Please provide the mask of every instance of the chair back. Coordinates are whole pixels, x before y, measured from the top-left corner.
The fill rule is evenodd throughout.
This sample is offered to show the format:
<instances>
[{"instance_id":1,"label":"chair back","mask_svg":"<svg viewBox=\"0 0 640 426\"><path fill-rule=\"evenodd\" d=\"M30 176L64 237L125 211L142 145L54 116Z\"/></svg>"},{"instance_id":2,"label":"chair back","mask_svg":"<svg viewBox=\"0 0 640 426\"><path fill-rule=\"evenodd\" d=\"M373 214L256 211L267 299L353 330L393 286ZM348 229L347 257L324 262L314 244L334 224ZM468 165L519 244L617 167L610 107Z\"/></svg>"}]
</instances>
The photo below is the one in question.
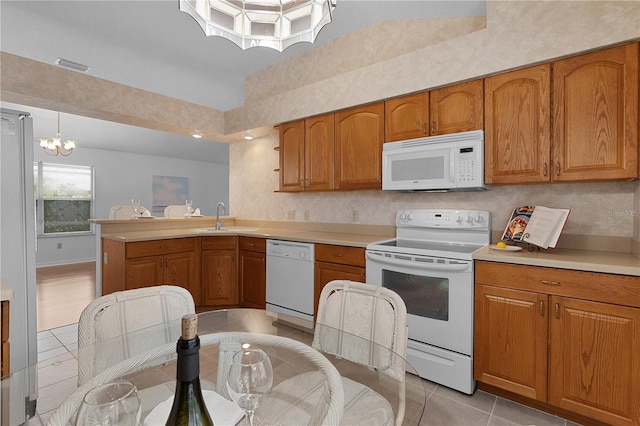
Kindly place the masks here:
<instances>
[{"instance_id":1,"label":"chair back","mask_svg":"<svg viewBox=\"0 0 640 426\"><path fill-rule=\"evenodd\" d=\"M162 324L180 319L183 315L195 313L194 299L188 290L177 286L162 285L117 292L97 298L86 307L81 314L78 325L78 385L81 385L99 373L120 361L165 343L176 342L179 336L167 330ZM146 328L144 337L135 335L128 338L116 339L114 338ZM100 341L109 346L109 350L100 350Z\"/></svg>"},{"instance_id":2,"label":"chair back","mask_svg":"<svg viewBox=\"0 0 640 426\"><path fill-rule=\"evenodd\" d=\"M400 296L393 291L384 287L345 280L336 280L327 284L322 290L319 301L316 325L312 347L321 351L371 368L394 379L399 384L399 404L396 420L396 425L402 424L405 408L405 365L408 331L406 305Z\"/></svg>"},{"instance_id":3,"label":"chair back","mask_svg":"<svg viewBox=\"0 0 640 426\"><path fill-rule=\"evenodd\" d=\"M188 213L187 206L185 205L170 205L164 208L164 217L183 217Z\"/></svg>"},{"instance_id":4,"label":"chair back","mask_svg":"<svg viewBox=\"0 0 640 426\"><path fill-rule=\"evenodd\" d=\"M135 216L134 206L129 205L125 205L123 206L114 206L110 209L109 214L109 219L129 219ZM143 213L147 209L142 206L138 206L138 214Z\"/></svg>"}]
</instances>

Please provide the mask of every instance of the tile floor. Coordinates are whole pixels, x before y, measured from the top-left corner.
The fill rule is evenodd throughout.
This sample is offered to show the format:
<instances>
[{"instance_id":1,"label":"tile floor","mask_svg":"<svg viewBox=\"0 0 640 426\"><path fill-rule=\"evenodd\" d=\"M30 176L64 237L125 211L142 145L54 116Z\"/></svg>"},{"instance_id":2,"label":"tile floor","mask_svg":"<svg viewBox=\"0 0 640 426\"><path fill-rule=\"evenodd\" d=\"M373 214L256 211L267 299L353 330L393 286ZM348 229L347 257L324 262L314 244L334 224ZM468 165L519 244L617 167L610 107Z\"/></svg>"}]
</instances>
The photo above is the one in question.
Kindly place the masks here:
<instances>
[{"instance_id":1,"label":"tile floor","mask_svg":"<svg viewBox=\"0 0 640 426\"><path fill-rule=\"evenodd\" d=\"M483 425L490 426L527 425L575 425L575 423L529 408L482 391L477 391L471 396L466 395L428 381L423 380L427 398L425 410L421 420L408 420L404 422L409 425L470 426ZM38 382L39 392L37 406L37 411L42 422L46 424L54 409L61 403L76 389L77 373L77 323L38 333Z\"/></svg>"}]
</instances>

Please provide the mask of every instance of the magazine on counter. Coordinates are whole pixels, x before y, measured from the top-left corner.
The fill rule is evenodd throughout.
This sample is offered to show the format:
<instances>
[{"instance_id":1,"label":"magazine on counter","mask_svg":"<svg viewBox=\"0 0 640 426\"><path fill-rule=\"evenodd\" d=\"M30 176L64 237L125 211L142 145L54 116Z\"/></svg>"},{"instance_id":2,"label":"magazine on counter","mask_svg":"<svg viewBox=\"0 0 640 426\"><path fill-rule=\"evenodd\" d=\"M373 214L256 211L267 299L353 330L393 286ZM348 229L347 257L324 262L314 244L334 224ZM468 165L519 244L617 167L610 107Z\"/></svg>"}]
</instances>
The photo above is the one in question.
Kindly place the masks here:
<instances>
[{"instance_id":1,"label":"magazine on counter","mask_svg":"<svg viewBox=\"0 0 640 426\"><path fill-rule=\"evenodd\" d=\"M570 209L550 208L542 206L521 206L514 210L508 222L502 237L503 240L508 240L533 244L543 248L555 248L570 213Z\"/></svg>"}]
</instances>

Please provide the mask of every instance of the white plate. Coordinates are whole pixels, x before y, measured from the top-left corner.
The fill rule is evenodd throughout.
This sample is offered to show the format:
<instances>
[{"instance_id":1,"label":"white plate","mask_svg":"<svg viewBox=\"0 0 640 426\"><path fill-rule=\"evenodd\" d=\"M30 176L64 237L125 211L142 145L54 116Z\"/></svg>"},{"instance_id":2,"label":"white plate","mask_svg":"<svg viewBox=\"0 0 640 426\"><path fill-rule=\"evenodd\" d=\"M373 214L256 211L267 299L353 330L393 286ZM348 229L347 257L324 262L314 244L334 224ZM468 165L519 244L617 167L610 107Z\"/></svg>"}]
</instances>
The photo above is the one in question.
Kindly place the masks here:
<instances>
[{"instance_id":1,"label":"white plate","mask_svg":"<svg viewBox=\"0 0 640 426\"><path fill-rule=\"evenodd\" d=\"M139 219L153 219L156 217L154 216L137 216L134 218Z\"/></svg>"},{"instance_id":2,"label":"white plate","mask_svg":"<svg viewBox=\"0 0 640 426\"><path fill-rule=\"evenodd\" d=\"M185 217L204 217L204 215L200 214L201 215L191 214L185 214Z\"/></svg>"},{"instance_id":3,"label":"white plate","mask_svg":"<svg viewBox=\"0 0 640 426\"><path fill-rule=\"evenodd\" d=\"M502 248L498 247L495 245L490 245L489 248L494 250L501 251L511 251L509 252L521 251L522 249L523 248L519 246L507 245L506 247Z\"/></svg>"}]
</instances>

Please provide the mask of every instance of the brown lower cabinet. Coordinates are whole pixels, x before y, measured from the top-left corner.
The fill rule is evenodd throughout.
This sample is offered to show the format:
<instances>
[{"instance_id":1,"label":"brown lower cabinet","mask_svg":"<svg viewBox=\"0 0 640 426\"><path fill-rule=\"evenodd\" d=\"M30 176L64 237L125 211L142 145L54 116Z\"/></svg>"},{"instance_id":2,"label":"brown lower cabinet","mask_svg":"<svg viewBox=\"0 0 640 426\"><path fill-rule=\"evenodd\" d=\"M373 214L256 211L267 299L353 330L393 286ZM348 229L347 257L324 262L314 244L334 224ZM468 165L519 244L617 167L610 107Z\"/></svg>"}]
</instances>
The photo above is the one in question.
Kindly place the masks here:
<instances>
[{"instance_id":1,"label":"brown lower cabinet","mask_svg":"<svg viewBox=\"0 0 640 426\"><path fill-rule=\"evenodd\" d=\"M365 270L365 249L363 248L321 244L315 244L315 251L314 280L314 312L317 312L319 296L325 285L331 281L336 280L348 280L360 282L365 282L366 277Z\"/></svg>"},{"instance_id":2,"label":"brown lower cabinet","mask_svg":"<svg viewBox=\"0 0 640 426\"><path fill-rule=\"evenodd\" d=\"M236 255L237 237L233 236L226 237L202 237L201 244L202 253L201 258L202 281L201 286L202 293L201 302L201 306L214 307L232 307L238 305L238 295L237 274Z\"/></svg>"},{"instance_id":3,"label":"brown lower cabinet","mask_svg":"<svg viewBox=\"0 0 640 426\"><path fill-rule=\"evenodd\" d=\"M8 375L10 371L10 345L9 340L10 318L10 302L5 300L6 301L1 301L1 319L2 321L0 335L1 339L0 360L0 377L4 377Z\"/></svg>"},{"instance_id":4,"label":"brown lower cabinet","mask_svg":"<svg viewBox=\"0 0 640 426\"><path fill-rule=\"evenodd\" d=\"M525 397L521 401L570 418L573 414L578 422L617 425L640 425L640 305L640 278L628 276L477 261L475 292L474 375L480 388L505 390L507 398L512 395Z\"/></svg>"},{"instance_id":5,"label":"brown lower cabinet","mask_svg":"<svg viewBox=\"0 0 640 426\"><path fill-rule=\"evenodd\" d=\"M239 249L239 253L238 278L240 290L240 305L243 307L265 309L266 305L266 239L262 238L246 237L239 237L238 245Z\"/></svg>"}]
</instances>

